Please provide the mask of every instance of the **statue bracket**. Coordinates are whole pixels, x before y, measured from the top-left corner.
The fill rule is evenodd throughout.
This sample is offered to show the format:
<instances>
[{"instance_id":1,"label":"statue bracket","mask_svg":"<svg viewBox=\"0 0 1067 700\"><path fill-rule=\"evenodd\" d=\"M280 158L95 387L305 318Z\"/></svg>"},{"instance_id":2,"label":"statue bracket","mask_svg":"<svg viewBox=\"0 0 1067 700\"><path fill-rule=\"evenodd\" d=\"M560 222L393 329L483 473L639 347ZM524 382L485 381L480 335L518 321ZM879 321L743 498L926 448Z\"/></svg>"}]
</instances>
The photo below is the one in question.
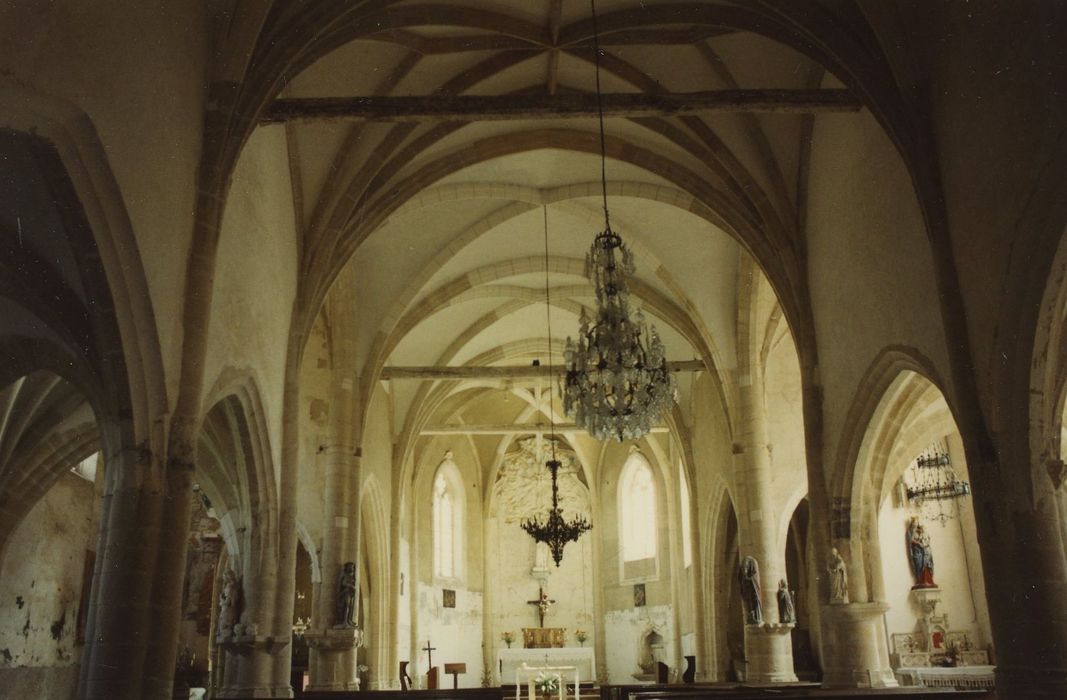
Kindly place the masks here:
<instances>
[{"instance_id":1,"label":"statue bracket","mask_svg":"<svg viewBox=\"0 0 1067 700\"><path fill-rule=\"evenodd\" d=\"M357 627L345 626L337 626L313 632L309 631L305 633L304 637L309 647L322 650L342 650L360 647L363 643L363 631Z\"/></svg>"}]
</instances>

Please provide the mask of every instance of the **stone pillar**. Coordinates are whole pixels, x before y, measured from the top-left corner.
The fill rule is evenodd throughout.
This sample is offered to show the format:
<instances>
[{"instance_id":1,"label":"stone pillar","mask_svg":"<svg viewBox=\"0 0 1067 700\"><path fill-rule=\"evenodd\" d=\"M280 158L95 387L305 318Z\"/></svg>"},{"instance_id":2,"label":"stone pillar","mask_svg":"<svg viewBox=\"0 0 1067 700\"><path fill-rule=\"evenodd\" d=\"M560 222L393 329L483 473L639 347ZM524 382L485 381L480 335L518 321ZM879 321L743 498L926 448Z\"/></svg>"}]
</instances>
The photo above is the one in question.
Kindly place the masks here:
<instances>
[{"instance_id":1,"label":"stone pillar","mask_svg":"<svg viewBox=\"0 0 1067 700\"><path fill-rule=\"evenodd\" d=\"M131 697L170 700L174 671L191 502L191 461L163 458L163 428L160 424L148 444L111 451L107 459L106 484L86 636L88 640L82 656L79 697L88 700Z\"/></svg>"},{"instance_id":2,"label":"stone pillar","mask_svg":"<svg viewBox=\"0 0 1067 700\"><path fill-rule=\"evenodd\" d=\"M822 607L823 633L822 645L823 655L823 688L890 688L898 685L888 661L888 652L884 627L884 614L890 607L884 602L829 604Z\"/></svg>"},{"instance_id":3,"label":"stone pillar","mask_svg":"<svg viewBox=\"0 0 1067 700\"><path fill-rule=\"evenodd\" d=\"M1053 478L1045 464L1028 473L1014 464L972 462L969 466L982 560L994 645L997 698L1014 700L1067 697L1067 564L1059 534L1060 523L1055 500L1064 485Z\"/></svg>"},{"instance_id":4,"label":"stone pillar","mask_svg":"<svg viewBox=\"0 0 1067 700\"><path fill-rule=\"evenodd\" d=\"M324 490L325 496L324 528L321 560L322 582L317 589L311 626L304 635L309 647L309 691L359 691L357 650L363 639L362 631L337 618L336 607L339 579L346 563L356 563L356 606L359 600L359 515L360 453L350 441L354 401L352 380L346 377L337 383L333 404L335 409L334 432L336 442L319 450L326 461ZM358 621L358 612L353 612L353 618Z\"/></svg>"},{"instance_id":5,"label":"stone pillar","mask_svg":"<svg viewBox=\"0 0 1067 700\"><path fill-rule=\"evenodd\" d=\"M793 669L791 634L794 624L772 623L765 623L761 625L745 625L745 644L747 659L747 683L780 683L797 682L797 677Z\"/></svg>"},{"instance_id":6,"label":"stone pillar","mask_svg":"<svg viewBox=\"0 0 1067 700\"><path fill-rule=\"evenodd\" d=\"M779 624L776 597L779 579L785 577L784 549L777 547L775 508L770 495L770 446L766 430L766 420L762 381L755 376L743 376L739 384L739 400L744 430L743 435L744 457L741 469L746 508L740 514L741 560L748 556L755 558L759 566L763 615L763 625L745 624L745 653L748 660L747 681L754 683L796 682L797 678L793 669L792 648L790 632L793 626Z\"/></svg>"}]
</instances>

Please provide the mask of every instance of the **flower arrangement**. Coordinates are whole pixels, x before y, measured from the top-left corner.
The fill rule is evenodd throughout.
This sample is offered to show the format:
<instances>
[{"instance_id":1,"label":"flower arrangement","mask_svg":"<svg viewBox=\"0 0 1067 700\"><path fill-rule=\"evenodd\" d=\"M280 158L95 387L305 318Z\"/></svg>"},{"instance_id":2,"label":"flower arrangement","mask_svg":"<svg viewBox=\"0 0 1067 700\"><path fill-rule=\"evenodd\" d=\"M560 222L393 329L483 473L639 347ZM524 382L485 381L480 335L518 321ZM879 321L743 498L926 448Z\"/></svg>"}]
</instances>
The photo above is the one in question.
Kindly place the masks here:
<instances>
[{"instance_id":1,"label":"flower arrangement","mask_svg":"<svg viewBox=\"0 0 1067 700\"><path fill-rule=\"evenodd\" d=\"M501 634L501 638L507 645L509 649L514 639L514 633L510 631L506 631Z\"/></svg>"},{"instance_id":2,"label":"flower arrangement","mask_svg":"<svg viewBox=\"0 0 1067 700\"><path fill-rule=\"evenodd\" d=\"M555 694L559 692L561 678L558 673L549 673L541 672L534 680L534 686L540 695L547 696Z\"/></svg>"},{"instance_id":3,"label":"flower arrangement","mask_svg":"<svg viewBox=\"0 0 1067 700\"><path fill-rule=\"evenodd\" d=\"M584 641L588 640L588 635L586 631L580 628L576 629L574 633L575 637L581 646L584 646Z\"/></svg>"}]
</instances>

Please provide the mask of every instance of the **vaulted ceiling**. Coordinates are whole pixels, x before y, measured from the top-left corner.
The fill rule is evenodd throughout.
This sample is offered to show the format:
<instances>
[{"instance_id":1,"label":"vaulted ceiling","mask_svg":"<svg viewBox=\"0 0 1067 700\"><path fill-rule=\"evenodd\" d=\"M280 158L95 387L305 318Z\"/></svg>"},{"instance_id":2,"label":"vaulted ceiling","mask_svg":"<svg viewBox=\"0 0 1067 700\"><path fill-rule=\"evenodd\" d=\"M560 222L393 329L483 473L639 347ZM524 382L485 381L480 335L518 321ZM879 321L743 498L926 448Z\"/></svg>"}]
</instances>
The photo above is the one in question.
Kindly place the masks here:
<instances>
[{"instance_id":1,"label":"vaulted ceiling","mask_svg":"<svg viewBox=\"0 0 1067 700\"><path fill-rule=\"evenodd\" d=\"M558 0L478 2L398 2L369 13L357 27L335 31L332 41L287 82L259 128L285 130L308 300L322 297L338 275L348 276L358 304L354 332L361 371L375 377L383 366L522 364L547 355L546 283L550 288L553 348L558 363L563 339L576 333L580 309L592 305L592 290L583 274L584 253L603 224L598 126L595 109L594 29L588 4ZM671 360L700 360L715 373L737 368L738 275L742 258L752 254L780 289L799 268L811 129L818 110L855 111L860 106L820 64L786 44L738 28L747 12L728 4L603 1L597 4L602 90L605 95L608 202L613 227L635 251L638 267L633 296L663 337ZM393 382L400 422L429 389L412 382ZM737 109L738 94L723 91L762 91L757 107ZM681 94L673 109L648 100ZM488 398L481 415L493 415L500 408ZM563 119L558 105L564 97L574 109ZM681 378L683 407L691 381ZM515 407L508 419L519 419L527 409ZM394 99L425 96L429 101Z\"/></svg>"}]
</instances>

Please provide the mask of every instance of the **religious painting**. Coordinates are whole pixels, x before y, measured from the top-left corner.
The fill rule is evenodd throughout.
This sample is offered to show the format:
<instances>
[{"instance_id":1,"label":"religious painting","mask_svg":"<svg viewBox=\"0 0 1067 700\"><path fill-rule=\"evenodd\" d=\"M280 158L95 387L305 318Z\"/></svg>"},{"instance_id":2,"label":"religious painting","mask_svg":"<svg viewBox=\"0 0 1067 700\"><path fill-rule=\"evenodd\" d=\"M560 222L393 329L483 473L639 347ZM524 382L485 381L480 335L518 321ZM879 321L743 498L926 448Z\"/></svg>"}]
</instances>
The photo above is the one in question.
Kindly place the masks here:
<instances>
[{"instance_id":1,"label":"religious painting","mask_svg":"<svg viewBox=\"0 0 1067 700\"><path fill-rule=\"evenodd\" d=\"M646 604L646 592L644 583L634 584L634 607L644 607Z\"/></svg>"},{"instance_id":2,"label":"religious painting","mask_svg":"<svg viewBox=\"0 0 1067 700\"><path fill-rule=\"evenodd\" d=\"M456 595L455 590L443 589L443 608L456 608Z\"/></svg>"}]
</instances>

